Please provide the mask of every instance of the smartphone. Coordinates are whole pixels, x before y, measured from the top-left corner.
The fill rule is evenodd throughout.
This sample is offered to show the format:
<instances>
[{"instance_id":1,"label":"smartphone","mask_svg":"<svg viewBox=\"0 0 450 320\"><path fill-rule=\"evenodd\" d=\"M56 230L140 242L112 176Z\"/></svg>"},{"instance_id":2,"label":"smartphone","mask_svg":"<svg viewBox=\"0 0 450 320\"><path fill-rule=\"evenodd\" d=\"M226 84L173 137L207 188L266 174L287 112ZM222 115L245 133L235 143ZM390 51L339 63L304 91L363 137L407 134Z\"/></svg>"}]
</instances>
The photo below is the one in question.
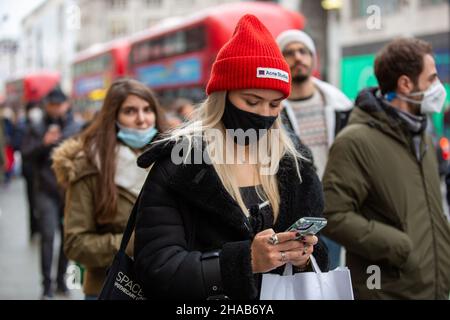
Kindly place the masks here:
<instances>
[{"instance_id":1,"label":"smartphone","mask_svg":"<svg viewBox=\"0 0 450 320\"><path fill-rule=\"evenodd\" d=\"M325 218L313 217L303 217L298 220L290 227L285 231L290 231L295 230L300 233L299 237L295 238L298 239L302 236L309 235L314 235L316 234L327 225L327 221Z\"/></svg>"}]
</instances>

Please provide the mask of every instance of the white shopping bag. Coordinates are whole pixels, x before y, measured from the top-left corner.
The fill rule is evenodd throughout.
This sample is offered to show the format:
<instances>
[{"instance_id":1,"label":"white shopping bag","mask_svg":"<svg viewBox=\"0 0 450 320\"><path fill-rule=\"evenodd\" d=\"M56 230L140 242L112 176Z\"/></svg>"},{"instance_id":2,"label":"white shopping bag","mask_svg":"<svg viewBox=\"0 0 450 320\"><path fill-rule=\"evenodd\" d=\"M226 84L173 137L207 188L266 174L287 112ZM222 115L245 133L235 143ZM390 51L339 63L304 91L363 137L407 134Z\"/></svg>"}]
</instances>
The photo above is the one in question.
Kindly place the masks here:
<instances>
[{"instance_id":1,"label":"white shopping bag","mask_svg":"<svg viewBox=\"0 0 450 320\"><path fill-rule=\"evenodd\" d=\"M350 270L346 267L339 267L334 270L324 273L322 273L315 259L312 255L310 257L314 272L306 272L293 274L291 264L286 264L283 275L273 274L263 274L260 300L354 300L353 291L351 281Z\"/></svg>"}]
</instances>

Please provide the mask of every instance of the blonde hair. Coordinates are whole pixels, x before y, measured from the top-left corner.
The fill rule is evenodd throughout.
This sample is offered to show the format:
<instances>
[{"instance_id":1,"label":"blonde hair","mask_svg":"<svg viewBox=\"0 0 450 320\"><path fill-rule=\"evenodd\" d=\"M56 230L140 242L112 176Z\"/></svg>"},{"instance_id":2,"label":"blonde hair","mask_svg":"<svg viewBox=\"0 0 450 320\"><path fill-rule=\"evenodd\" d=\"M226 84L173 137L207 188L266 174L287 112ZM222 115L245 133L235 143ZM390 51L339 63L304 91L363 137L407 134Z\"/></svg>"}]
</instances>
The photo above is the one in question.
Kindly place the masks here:
<instances>
[{"instance_id":1,"label":"blonde hair","mask_svg":"<svg viewBox=\"0 0 450 320\"><path fill-rule=\"evenodd\" d=\"M164 134L163 139L159 141L174 141L178 142L183 139L187 139L188 143L188 150L191 150L194 144L198 141L206 142L206 148L212 164L219 178L226 190L238 204L242 210L244 214L248 215L248 211L240 193L239 188L231 167L229 164L219 163L215 155L211 155L210 150L216 150L222 148L217 146L218 141L205 139L205 134L208 129L218 129L225 134L225 129L221 121L225 106L226 91L212 92L205 101L194 112L192 120ZM268 137L267 150L270 157L270 167L275 166L277 169L280 161L286 154L296 160L295 163L297 174L301 182L301 177L299 163L298 159L310 161L297 151L293 143L284 129L279 116L273 126L268 131L267 135ZM275 220L279 214L280 198L276 174L261 174L261 163L257 162L256 167L258 170L261 187L256 190L260 198L264 201L270 201ZM271 133L271 129L279 129L278 139L274 140ZM222 146L224 141L220 141Z\"/></svg>"}]
</instances>

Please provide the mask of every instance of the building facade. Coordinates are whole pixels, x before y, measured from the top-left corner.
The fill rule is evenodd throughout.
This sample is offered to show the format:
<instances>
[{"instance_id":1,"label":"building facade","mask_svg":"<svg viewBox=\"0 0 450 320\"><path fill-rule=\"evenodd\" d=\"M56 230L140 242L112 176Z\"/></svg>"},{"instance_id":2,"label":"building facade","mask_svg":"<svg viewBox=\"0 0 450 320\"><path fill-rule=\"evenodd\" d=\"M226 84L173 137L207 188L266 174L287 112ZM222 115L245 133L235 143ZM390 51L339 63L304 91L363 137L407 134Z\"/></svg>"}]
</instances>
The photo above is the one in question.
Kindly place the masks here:
<instances>
[{"instance_id":1,"label":"building facade","mask_svg":"<svg viewBox=\"0 0 450 320\"><path fill-rule=\"evenodd\" d=\"M446 105L450 105L450 2L446 0L343 0L341 10L328 11L328 41L329 57L327 65L329 70L329 81L341 87L345 94L353 99L357 96L358 92L365 87L377 85L373 67L376 53L388 42L397 37L416 37L430 42L433 46L439 77L448 91ZM444 112L432 115L438 134L442 134Z\"/></svg>"},{"instance_id":2,"label":"building facade","mask_svg":"<svg viewBox=\"0 0 450 320\"><path fill-rule=\"evenodd\" d=\"M106 42L144 30L168 18L174 18L197 12L198 10L219 4L229 2L236 2L236 0L78 0L78 4L81 14L81 26L79 30L79 35L76 47L78 51L83 50L94 44Z\"/></svg>"},{"instance_id":3,"label":"building facade","mask_svg":"<svg viewBox=\"0 0 450 320\"><path fill-rule=\"evenodd\" d=\"M18 44L16 39L6 37L0 40L0 95L5 95L5 89L3 84L11 75L15 74L17 68L18 50Z\"/></svg>"},{"instance_id":4,"label":"building facade","mask_svg":"<svg viewBox=\"0 0 450 320\"><path fill-rule=\"evenodd\" d=\"M339 12L329 12L329 49L336 51L330 55L335 58L328 63L330 77L335 83L340 85L349 97L355 98L358 91L364 87L377 84L373 71L373 64L376 52L389 41L397 37L417 37L430 42L434 47L438 69L442 81L449 85L450 16L449 0L344 0L342 8Z\"/></svg>"},{"instance_id":5,"label":"building facade","mask_svg":"<svg viewBox=\"0 0 450 320\"><path fill-rule=\"evenodd\" d=\"M16 72L18 75L41 70L59 71L61 75L61 84L64 90L69 91L70 87L71 70L70 65L75 53L75 48L79 16L76 8L76 3L72 0L47 0L30 13L22 20L21 29L21 34L19 40L19 59Z\"/></svg>"}]
</instances>

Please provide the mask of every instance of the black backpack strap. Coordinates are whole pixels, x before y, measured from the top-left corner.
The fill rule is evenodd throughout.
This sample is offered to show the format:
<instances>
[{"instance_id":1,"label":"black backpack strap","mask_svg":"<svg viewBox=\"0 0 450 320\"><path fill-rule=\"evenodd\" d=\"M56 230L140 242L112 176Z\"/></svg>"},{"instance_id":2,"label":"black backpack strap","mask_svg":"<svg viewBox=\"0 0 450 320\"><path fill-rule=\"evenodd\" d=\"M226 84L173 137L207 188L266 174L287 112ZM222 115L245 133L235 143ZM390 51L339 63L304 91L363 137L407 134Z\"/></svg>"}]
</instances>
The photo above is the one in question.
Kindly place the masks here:
<instances>
[{"instance_id":1,"label":"black backpack strap","mask_svg":"<svg viewBox=\"0 0 450 320\"><path fill-rule=\"evenodd\" d=\"M131 213L129 217L125 231L124 231L120 247L119 252L125 253L125 251L130 239L136 224L138 208L143 188L142 188L135 202Z\"/></svg>"},{"instance_id":2,"label":"black backpack strap","mask_svg":"<svg viewBox=\"0 0 450 320\"><path fill-rule=\"evenodd\" d=\"M224 294L223 290L221 277L220 270L220 265L219 261L220 251L211 251L209 252L203 253L201 257L202 271L205 288L208 297L207 300L217 300L228 299L228 297Z\"/></svg>"}]
</instances>

